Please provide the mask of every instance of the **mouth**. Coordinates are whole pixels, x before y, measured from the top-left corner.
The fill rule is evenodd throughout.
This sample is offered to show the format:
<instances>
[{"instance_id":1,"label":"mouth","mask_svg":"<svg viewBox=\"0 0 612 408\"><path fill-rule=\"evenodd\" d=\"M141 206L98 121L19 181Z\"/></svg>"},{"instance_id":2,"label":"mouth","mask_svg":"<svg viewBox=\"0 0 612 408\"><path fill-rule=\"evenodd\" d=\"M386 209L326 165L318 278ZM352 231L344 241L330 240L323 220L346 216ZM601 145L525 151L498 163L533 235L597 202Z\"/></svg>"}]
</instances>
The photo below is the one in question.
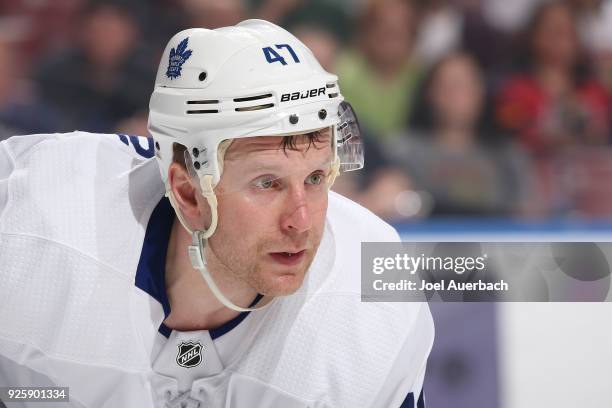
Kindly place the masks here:
<instances>
[{"instance_id":1,"label":"mouth","mask_svg":"<svg viewBox=\"0 0 612 408\"><path fill-rule=\"evenodd\" d=\"M305 250L302 250L298 252L276 252L270 253L270 255L274 261L282 265L291 266L299 264L303 259L305 254Z\"/></svg>"}]
</instances>

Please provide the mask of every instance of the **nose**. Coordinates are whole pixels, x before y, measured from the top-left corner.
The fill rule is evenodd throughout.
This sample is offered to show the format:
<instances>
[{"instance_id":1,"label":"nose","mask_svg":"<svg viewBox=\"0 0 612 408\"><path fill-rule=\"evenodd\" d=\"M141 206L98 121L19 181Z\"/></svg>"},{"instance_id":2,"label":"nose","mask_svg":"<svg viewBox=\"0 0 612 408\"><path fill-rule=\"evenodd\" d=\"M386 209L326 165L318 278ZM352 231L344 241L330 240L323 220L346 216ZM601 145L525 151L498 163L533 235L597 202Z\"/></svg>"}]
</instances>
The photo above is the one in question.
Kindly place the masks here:
<instances>
[{"instance_id":1,"label":"nose","mask_svg":"<svg viewBox=\"0 0 612 408\"><path fill-rule=\"evenodd\" d=\"M303 187L299 188L296 188L289 192L285 205L286 210L281 221L281 226L285 231L295 233L302 233L311 229L312 225L312 218L305 192Z\"/></svg>"}]
</instances>

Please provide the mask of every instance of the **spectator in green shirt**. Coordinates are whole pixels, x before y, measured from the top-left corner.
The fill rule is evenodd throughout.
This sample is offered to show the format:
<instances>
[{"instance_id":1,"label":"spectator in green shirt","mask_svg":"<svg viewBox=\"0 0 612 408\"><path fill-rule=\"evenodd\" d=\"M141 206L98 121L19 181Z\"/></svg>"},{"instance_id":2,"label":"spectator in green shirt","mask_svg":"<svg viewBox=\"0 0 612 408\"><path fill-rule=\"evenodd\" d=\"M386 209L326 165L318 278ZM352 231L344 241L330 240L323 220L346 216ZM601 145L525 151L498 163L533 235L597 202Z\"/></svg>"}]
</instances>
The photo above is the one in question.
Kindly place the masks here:
<instances>
[{"instance_id":1,"label":"spectator in green shirt","mask_svg":"<svg viewBox=\"0 0 612 408\"><path fill-rule=\"evenodd\" d=\"M340 85L342 92L359 114L360 119L378 138L385 139L398 132L404 125L411 110L412 97L420 77L420 68L412 56L413 43L416 23L416 9L409 0L384 0L369 2L358 22L359 27L356 47L339 58L337 69L340 79Z\"/></svg>"}]
</instances>

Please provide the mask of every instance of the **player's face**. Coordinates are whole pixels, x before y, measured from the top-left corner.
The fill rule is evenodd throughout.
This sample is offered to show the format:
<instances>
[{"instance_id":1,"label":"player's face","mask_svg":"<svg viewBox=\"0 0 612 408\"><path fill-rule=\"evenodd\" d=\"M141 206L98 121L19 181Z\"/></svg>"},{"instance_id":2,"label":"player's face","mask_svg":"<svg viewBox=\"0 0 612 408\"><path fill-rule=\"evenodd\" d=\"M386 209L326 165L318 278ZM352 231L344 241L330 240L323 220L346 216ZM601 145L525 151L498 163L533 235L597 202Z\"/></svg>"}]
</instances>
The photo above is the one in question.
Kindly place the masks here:
<instances>
[{"instance_id":1,"label":"player's face","mask_svg":"<svg viewBox=\"0 0 612 408\"><path fill-rule=\"evenodd\" d=\"M321 242L328 202L328 187L333 156L331 146L331 131L324 131L318 141L310 142L307 136L299 136L294 139L296 149L280 147L280 137L264 137L236 139L226 153L221 180L215 190L217 194L219 219L217 229L209 241L214 263L218 263L219 269L245 282L259 293L271 296L286 295L298 290Z\"/></svg>"}]
</instances>

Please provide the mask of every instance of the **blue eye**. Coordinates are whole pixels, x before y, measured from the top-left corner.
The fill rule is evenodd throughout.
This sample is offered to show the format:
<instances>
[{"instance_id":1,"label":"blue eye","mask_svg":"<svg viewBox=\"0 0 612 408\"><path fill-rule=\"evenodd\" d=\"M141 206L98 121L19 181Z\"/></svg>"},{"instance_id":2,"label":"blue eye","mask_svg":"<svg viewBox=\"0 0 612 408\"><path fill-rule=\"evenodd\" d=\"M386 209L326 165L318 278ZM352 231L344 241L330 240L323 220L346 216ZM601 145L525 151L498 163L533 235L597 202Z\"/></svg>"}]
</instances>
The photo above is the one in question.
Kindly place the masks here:
<instances>
[{"instance_id":1,"label":"blue eye","mask_svg":"<svg viewBox=\"0 0 612 408\"><path fill-rule=\"evenodd\" d=\"M269 189L273 187L278 184L277 180L269 177L265 177L259 179L254 183L255 187L264 190Z\"/></svg>"},{"instance_id":2,"label":"blue eye","mask_svg":"<svg viewBox=\"0 0 612 408\"><path fill-rule=\"evenodd\" d=\"M315 174L311 174L307 179L307 184L318 185L320 185L322 182L324 177L323 174L319 173L313 173Z\"/></svg>"}]
</instances>

